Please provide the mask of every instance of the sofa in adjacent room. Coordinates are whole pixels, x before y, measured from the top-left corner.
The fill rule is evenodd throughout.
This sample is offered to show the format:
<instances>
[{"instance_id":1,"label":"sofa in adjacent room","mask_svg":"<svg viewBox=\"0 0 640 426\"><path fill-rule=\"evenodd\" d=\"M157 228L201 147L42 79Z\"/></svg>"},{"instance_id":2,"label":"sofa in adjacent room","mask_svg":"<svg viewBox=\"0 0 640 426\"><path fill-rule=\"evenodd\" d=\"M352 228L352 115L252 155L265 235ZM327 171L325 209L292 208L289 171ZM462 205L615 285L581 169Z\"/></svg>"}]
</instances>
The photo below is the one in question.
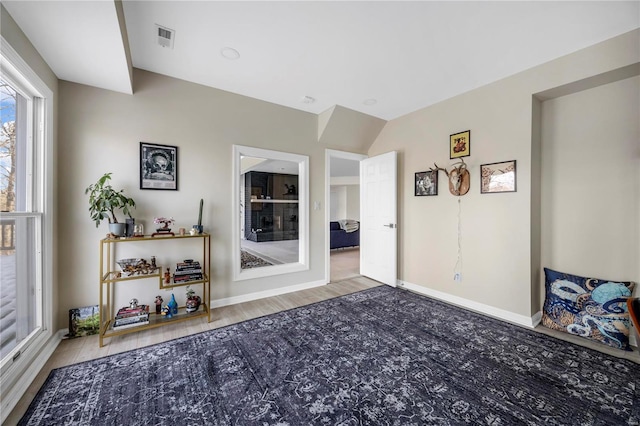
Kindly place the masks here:
<instances>
[{"instance_id":1,"label":"sofa in adjacent room","mask_svg":"<svg viewBox=\"0 0 640 426\"><path fill-rule=\"evenodd\" d=\"M359 229L352 232L348 232L341 228L340 222L336 221L330 221L330 249L333 249L349 247L355 247L359 246Z\"/></svg>"}]
</instances>

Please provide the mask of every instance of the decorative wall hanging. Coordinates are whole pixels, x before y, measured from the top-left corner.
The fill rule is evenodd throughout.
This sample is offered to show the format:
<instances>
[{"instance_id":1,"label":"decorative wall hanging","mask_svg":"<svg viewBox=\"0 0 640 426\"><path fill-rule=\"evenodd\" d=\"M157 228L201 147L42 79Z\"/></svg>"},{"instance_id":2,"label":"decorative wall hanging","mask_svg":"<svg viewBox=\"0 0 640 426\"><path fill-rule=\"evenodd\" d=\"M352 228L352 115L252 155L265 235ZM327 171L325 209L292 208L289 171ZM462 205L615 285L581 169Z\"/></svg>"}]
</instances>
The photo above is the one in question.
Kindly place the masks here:
<instances>
[{"instance_id":1,"label":"decorative wall hanging","mask_svg":"<svg viewBox=\"0 0 640 426\"><path fill-rule=\"evenodd\" d=\"M470 130L450 135L450 159L452 159L469 156L470 154Z\"/></svg>"},{"instance_id":2,"label":"decorative wall hanging","mask_svg":"<svg viewBox=\"0 0 640 426\"><path fill-rule=\"evenodd\" d=\"M516 160L509 161L493 163L481 165L481 193L516 192Z\"/></svg>"},{"instance_id":3,"label":"decorative wall hanging","mask_svg":"<svg viewBox=\"0 0 640 426\"><path fill-rule=\"evenodd\" d=\"M178 147L174 146L150 144L151 143L140 142L140 189L173 190L178 190L177 154Z\"/></svg>"},{"instance_id":4,"label":"decorative wall hanging","mask_svg":"<svg viewBox=\"0 0 640 426\"><path fill-rule=\"evenodd\" d=\"M414 196L427 196L438 195L438 175L437 170L430 170L432 171L419 172L415 173L415 185Z\"/></svg>"},{"instance_id":5,"label":"decorative wall hanging","mask_svg":"<svg viewBox=\"0 0 640 426\"><path fill-rule=\"evenodd\" d=\"M444 171L448 179L450 194L458 196L464 195L469 191L470 185L470 175L466 164L462 158L461 160L451 165L451 170L449 171L445 168L440 167L434 162L435 169L431 167L430 171L435 172L439 170Z\"/></svg>"}]
</instances>

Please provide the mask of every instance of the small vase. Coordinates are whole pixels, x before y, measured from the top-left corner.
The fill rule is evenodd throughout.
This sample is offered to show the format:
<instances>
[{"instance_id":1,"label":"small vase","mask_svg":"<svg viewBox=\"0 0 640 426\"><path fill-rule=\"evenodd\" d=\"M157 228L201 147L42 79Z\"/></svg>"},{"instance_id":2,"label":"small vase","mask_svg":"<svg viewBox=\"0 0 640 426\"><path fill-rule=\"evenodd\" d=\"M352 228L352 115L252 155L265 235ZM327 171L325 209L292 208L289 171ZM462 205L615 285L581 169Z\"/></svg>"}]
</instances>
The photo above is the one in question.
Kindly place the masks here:
<instances>
[{"instance_id":1,"label":"small vase","mask_svg":"<svg viewBox=\"0 0 640 426\"><path fill-rule=\"evenodd\" d=\"M197 311L201 303L201 300L200 296L191 296L193 297L187 299L185 304L187 313L188 312L193 312Z\"/></svg>"},{"instance_id":2,"label":"small vase","mask_svg":"<svg viewBox=\"0 0 640 426\"><path fill-rule=\"evenodd\" d=\"M175 299L174 294L172 294L171 297L170 301L167 304L169 311L172 315L177 315L178 311L178 305Z\"/></svg>"}]
</instances>

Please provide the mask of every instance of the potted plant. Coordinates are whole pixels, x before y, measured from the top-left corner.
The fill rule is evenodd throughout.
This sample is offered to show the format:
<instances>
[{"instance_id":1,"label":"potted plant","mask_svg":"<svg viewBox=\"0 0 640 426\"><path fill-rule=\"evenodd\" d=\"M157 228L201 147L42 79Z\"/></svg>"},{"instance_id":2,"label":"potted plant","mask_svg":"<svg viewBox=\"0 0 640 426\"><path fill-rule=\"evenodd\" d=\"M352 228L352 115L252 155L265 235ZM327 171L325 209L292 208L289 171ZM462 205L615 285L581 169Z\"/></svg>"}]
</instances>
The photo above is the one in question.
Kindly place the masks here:
<instances>
[{"instance_id":1,"label":"potted plant","mask_svg":"<svg viewBox=\"0 0 640 426\"><path fill-rule=\"evenodd\" d=\"M106 173L95 183L86 188L85 193L89 195L89 209L91 218L96 224L97 228L103 219L107 219L109 223L109 228L111 233L118 236L123 236L125 233L125 223L120 223L115 214L115 210L120 210L130 218L132 218L130 209L136 206L134 199L125 196L122 190L117 191L110 185L111 173Z\"/></svg>"},{"instance_id":2,"label":"potted plant","mask_svg":"<svg viewBox=\"0 0 640 426\"><path fill-rule=\"evenodd\" d=\"M193 312L197 311L201 303L201 298L195 294L195 291L188 286L186 288L186 295L187 297L185 305L186 309L186 312Z\"/></svg>"}]
</instances>

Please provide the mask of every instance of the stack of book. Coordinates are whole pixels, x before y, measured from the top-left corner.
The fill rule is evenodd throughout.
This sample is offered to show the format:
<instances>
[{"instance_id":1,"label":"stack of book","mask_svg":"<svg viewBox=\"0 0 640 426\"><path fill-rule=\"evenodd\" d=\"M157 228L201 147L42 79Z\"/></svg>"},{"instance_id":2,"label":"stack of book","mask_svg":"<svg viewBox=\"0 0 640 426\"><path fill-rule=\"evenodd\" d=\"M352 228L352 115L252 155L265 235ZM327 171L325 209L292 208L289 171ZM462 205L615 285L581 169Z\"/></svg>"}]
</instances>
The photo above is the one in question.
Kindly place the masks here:
<instances>
[{"instance_id":1,"label":"stack of book","mask_svg":"<svg viewBox=\"0 0 640 426\"><path fill-rule=\"evenodd\" d=\"M119 309L114 320L113 328L118 330L149 324L149 305L139 305L134 308L126 307Z\"/></svg>"},{"instance_id":2,"label":"stack of book","mask_svg":"<svg viewBox=\"0 0 640 426\"><path fill-rule=\"evenodd\" d=\"M201 266L198 261L185 261L177 264L174 275L174 283L182 283L197 280L203 280L203 271Z\"/></svg>"}]
</instances>

